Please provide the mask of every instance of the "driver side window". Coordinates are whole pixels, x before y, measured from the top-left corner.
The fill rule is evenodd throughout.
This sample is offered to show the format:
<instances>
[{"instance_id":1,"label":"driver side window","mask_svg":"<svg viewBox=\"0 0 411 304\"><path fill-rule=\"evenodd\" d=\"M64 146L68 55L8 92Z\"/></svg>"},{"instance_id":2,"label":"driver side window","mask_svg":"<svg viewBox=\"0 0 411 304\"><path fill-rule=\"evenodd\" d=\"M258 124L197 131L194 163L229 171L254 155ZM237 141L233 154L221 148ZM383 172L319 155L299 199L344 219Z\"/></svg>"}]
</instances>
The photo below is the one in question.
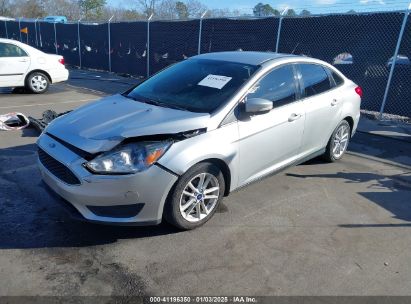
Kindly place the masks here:
<instances>
[{"instance_id":1,"label":"driver side window","mask_svg":"<svg viewBox=\"0 0 411 304\"><path fill-rule=\"evenodd\" d=\"M292 65L286 65L275 69L265 76L257 83L256 83L247 96L247 98L261 98L269 100L273 102L273 108L278 107L286 104L291 103L297 100L296 91L296 83L294 75L294 71Z\"/></svg>"}]
</instances>

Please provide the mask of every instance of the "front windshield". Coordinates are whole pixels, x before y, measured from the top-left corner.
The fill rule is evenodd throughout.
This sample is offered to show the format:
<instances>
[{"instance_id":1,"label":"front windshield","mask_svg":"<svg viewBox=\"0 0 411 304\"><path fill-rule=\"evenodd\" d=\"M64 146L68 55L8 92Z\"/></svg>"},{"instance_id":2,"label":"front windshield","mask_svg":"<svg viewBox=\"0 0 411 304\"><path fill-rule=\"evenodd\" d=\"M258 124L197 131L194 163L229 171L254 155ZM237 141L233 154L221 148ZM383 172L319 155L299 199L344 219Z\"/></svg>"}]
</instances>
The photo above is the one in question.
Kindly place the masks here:
<instances>
[{"instance_id":1,"label":"front windshield","mask_svg":"<svg viewBox=\"0 0 411 304\"><path fill-rule=\"evenodd\" d=\"M226 102L254 73L258 68L258 66L244 64L231 62L201 59L189 59L168 68L139 85L125 96L143 102L154 103L162 106L186 110L196 112L210 113Z\"/></svg>"}]
</instances>

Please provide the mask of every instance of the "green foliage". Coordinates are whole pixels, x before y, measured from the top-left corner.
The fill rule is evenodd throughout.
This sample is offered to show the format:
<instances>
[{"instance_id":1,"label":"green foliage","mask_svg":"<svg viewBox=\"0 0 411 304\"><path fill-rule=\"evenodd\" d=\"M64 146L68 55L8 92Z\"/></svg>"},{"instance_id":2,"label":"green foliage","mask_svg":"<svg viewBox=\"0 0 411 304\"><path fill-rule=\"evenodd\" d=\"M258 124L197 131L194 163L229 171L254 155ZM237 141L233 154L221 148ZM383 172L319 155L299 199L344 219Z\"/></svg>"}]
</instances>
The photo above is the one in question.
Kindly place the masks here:
<instances>
[{"instance_id":1,"label":"green foliage","mask_svg":"<svg viewBox=\"0 0 411 304\"><path fill-rule=\"evenodd\" d=\"M79 5L85 18L88 19L95 18L99 18L102 14L103 8L104 8L106 4L106 0L79 0Z\"/></svg>"},{"instance_id":2,"label":"green foliage","mask_svg":"<svg viewBox=\"0 0 411 304\"><path fill-rule=\"evenodd\" d=\"M178 18L181 19L187 19L189 17L189 13L188 8L186 4L180 1L178 1L175 6Z\"/></svg>"},{"instance_id":3,"label":"green foliage","mask_svg":"<svg viewBox=\"0 0 411 304\"><path fill-rule=\"evenodd\" d=\"M300 15L303 16L310 16L311 14L311 12L305 9L301 11Z\"/></svg>"},{"instance_id":4,"label":"green foliage","mask_svg":"<svg viewBox=\"0 0 411 304\"><path fill-rule=\"evenodd\" d=\"M254 15L259 17L276 16L280 15L280 12L277 10L271 7L272 6L268 4L264 4L260 2L254 7L253 12Z\"/></svg>"},{"instance_id":5,"label":"green foliage","mask_svg":"<svg viewBox=\"0 0 411 304\"><path fill-rule=\"evenodd\" d=\"M289 16L296 16L297 15L294 9L288 9L286 15Z\"/></svg>"}]
</instances>

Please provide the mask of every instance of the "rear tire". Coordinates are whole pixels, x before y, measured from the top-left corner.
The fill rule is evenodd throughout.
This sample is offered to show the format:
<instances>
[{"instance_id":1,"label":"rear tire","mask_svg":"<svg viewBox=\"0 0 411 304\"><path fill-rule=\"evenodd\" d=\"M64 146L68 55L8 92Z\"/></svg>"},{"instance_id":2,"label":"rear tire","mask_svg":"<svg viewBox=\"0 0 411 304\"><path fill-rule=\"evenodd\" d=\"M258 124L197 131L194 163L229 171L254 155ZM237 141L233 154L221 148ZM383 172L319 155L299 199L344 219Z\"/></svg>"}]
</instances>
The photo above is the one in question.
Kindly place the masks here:
<instances>
[{"instance_id":1,"label":"rear tire","mask_svg":"<svg viewBox=\"0 0 411 304\"><path fill-rule=\"evenodd\" d=\"M165 206L163 216L167 222L183 230L190 230L198 227L204 224L213 216L225 193L225 183L222 171L219 167L212 163L204 162L196 165L189 169L177 182L171 191Z\"/></svg>"},{"instance_id":2,"label":"rear tire","mask_svg":"<svg viewBox=\"0 0 411 304\"><path fill-rule=\"evenodd\" d=\"M330 138L326 148L326 152L323 156L324 159L329 162L333 162L337 161L341 159L345 153L347 149L351 135L351 128L349 123L345 120L340 122L340 123L334 131Z\"/></svg>"},{"instance_id":3,"label":"rear tire","mask_svg":"<svg viewBox=\"0 0 411 304\"><path fill-rule=\"evenodd\" d=\"M48 77L44 74L40 72L33 72L27 77L26 82L26 88L31 92L35 94L40 94L44 93L48 90L50 83Z\"/></svg>"}]
</instances>

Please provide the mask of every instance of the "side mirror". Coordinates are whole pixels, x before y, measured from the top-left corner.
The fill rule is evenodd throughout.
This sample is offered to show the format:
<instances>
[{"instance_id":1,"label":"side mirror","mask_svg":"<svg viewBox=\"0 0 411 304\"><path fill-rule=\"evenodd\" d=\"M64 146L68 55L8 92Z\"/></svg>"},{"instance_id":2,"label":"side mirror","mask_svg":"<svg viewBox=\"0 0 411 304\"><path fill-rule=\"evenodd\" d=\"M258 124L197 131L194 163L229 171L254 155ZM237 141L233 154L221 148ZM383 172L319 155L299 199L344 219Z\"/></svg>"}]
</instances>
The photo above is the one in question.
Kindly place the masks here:
<instances>
[{"instance_id":1,"label":"side mirror","mask_svg":"<svg viewBox=\"0 0 411 304\"><path fill-rule=\"evenodd\" d=\"M248 113L258 113L267 112L273 109L273 102L269 100L261 98L250 98L245 101L245 111Z\"/></svg>"}]
</instances>

